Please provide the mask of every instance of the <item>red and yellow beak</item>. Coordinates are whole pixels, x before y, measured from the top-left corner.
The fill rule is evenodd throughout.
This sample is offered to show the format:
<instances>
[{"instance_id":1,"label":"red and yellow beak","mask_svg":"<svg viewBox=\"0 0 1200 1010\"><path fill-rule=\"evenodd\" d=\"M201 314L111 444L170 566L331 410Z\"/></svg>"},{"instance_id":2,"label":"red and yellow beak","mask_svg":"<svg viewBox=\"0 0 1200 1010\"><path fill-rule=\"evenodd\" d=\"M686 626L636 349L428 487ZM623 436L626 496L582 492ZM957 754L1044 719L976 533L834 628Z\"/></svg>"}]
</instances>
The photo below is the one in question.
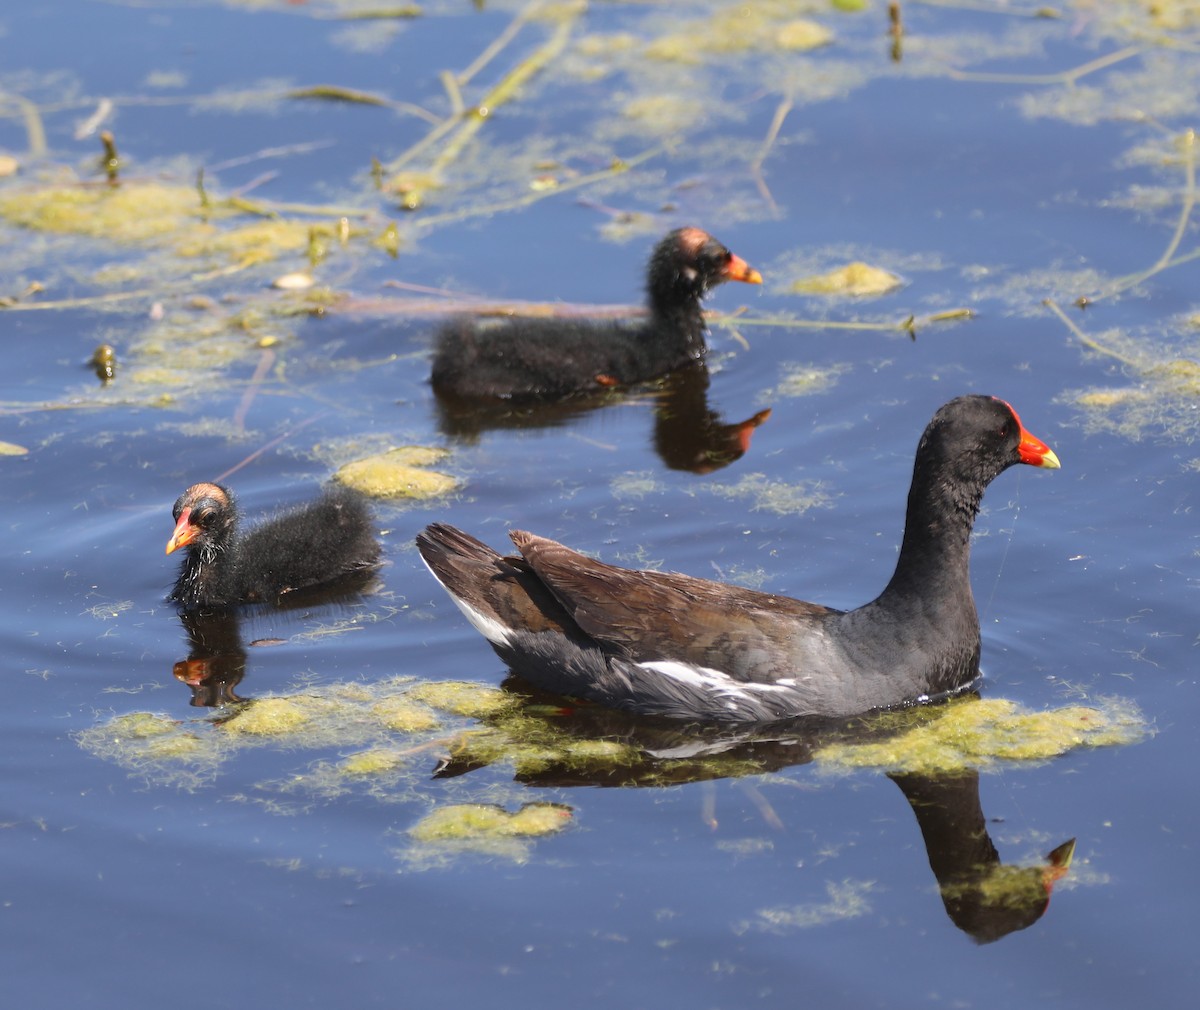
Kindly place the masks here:
<instances>
[{"instance_id":1,"label":"red and yellow beak","mask_svg":"<svg viewBox=\"0 0 1200 1010\"><path fill-rule=\"evenodd\" d=\"M1022 462L1031 465L1047 468L1060 468L1060 462L1056 454L1043 442L1021 427L1021 439L1018 450Z\"/></svg>"},{"instance_id":2,"label":"red and yellow beak","mask_svg":"<svg viewBox=\"0 0 1200 1010\"><path fill-rule=\"evenodd\" d=\"M1007 401L1001 400L1010 410L1019 427L1021 436L1018 451L1022 463L1039 467L1053 469L1060 468L1061 464L1056 454L1042 441L1025 429L1017 413Z\"/></svg>"},{"instance_id":3,"label":"red and yellow beak","mask_svg":"<svg viewBox=\"0 0 1200 1010\"><path fill-rule=\"evenodd\" d=\"M723 273L724 279L738 281L753 284L762 284L762 276L758 271L748 265L745 261L735 254L731 254Z\"/></svg>"},{"instance_id":4,"label":"red and yellow beak","mask_svg":"<svg viewBox=\"0 0 1200 1010\"><path fill-rule=\"evenodd\" d=\"M200 531L199 527L192 524L190 520L190 508L184 508L181 513L172 536L166 546L166 554L170 554L179 548L186 546L194 540Z\"/></svg>"}]
</instances>

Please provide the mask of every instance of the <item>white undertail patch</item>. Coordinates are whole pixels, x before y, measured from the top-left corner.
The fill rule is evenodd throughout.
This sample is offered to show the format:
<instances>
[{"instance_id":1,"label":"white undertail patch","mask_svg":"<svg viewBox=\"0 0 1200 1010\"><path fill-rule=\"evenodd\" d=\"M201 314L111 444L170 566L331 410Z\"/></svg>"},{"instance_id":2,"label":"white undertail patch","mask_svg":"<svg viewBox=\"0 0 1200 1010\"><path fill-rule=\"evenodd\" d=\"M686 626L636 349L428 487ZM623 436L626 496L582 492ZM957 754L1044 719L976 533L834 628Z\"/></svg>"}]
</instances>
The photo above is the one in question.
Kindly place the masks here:
<instances>
[{"instance_id":1,"label":"white undertail patch","mask_svg":"<svg viewBox=\"0 0 1200 1010\"><path fill-rule=\"evenodd\" d=\"M422 561L436 580L445 589L452 600L475 629L494 646L508 646L512 634L511 629L492 617L485 614L469 604L449 590L423 556Z\"/></svg>"}]
</instances>

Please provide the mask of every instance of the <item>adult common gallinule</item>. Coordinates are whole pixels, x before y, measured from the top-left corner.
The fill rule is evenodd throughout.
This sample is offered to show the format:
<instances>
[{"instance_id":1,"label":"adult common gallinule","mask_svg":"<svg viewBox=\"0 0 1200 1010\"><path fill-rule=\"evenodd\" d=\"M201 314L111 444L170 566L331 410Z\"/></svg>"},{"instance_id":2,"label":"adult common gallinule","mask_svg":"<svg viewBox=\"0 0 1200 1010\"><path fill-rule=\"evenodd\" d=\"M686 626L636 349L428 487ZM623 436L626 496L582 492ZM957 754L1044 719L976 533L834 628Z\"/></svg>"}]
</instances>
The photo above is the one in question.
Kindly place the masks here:
<instances>
[{"instance_id":1,"label":"adult common gallinule","mask_svg":"<svg viewBox=\"0 0 1200 1010\"><path fill-rule=\"evenodd\" d=\"M329 490L316 500L262 522L243 535L238 530L240 514L233 494L225 487L211 483L197 483L186 490L174 504L175 531L166 545L166 554L186 547L180 574L168 598L186 609L215 609L246 603L275 601L289 592L332 582L377 566L380 552L367 505L361 496L347 489Z\"/></svg>"},{"instance_id":2,"label":"adult common gallinule","mask_svg":"<svg viewBox=\"0 0 1200 1010\"><path fill-rule=\"evenodd\" d=\"M809 715L838 717L933 699L968 687L978 675L980 632L969 579L969 537L986 486L1016 462L1056 469L1060 463L1051 449L1024 429L1012 408L1001 399L965 395L937 410L917 448L903 540L895 572L883 592L871 603L845 611L679 574L621 569L594 560L547 539L516 531L509 533L521 557L505 557L454 527L435 523L416 537L423 559L473 625L515 671L540 688L643 714L714 721L771 721Z\"/></svg>"},{"instance_id":3,"label":"adult common gallinule","mask_svg":"<svg viewBox=\"0 0 1200 1010\"><path fill-rule=\"evenodd\" d=\"M462 397L552 399L655 378L705 355L705 326L700 302L711 287L730 279L760 285L761 275L706 232L692 226L671 231L654 249L647 269L647 298L649 318L639 324L592 320L514 319L488 326L469 316L450 321L436 335L431 381L436 392Z\"/></svg>"}]
</instances>

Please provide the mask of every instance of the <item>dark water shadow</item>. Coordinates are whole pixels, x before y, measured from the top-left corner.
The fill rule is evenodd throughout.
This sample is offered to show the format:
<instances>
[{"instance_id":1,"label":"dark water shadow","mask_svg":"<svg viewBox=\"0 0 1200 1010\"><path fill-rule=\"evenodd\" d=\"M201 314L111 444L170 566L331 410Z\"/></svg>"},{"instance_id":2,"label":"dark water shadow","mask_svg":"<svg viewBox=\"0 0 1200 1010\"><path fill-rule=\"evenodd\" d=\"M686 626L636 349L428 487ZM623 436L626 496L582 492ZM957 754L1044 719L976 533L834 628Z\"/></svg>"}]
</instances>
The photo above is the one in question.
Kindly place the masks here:
<instances>
[{"instance_id":1,"label":"dark water shadow","mask_svg":"<svg viewBox=\"0 0 1200 1010\"><path fill-rule=\"evenodd\" d=\"M308 618L315 609L347 610L363 603L367 597L382 585L376 569L350 573L337 581L289 593L273 604L248 605L210 610L179 610L179 619L188 641L188 657L173 663L172 676L192 690L192 707L218 707L246 700L235 691L247 674L248 654L243 635L243 621L253 626L258 617L288 615L288 623L297 623ZM250 645L281 644L280 639L254 639Z\"/></svg>"},{"instance_id":2,"label":"dark water shadow","mask_svg":"<svg viewBox=\"0 0 1200 1010\"><path fill-rule=\"evenodd\" d=\"M666 467L701 474L714 472L738 460L748 451L754 431L770 417L770 409L762 410L739 422L726 423L707 401L711 374L702 362L673 372L641 392L605 391L552 402L464 399L435 391L436 424L443 435L473 443L488 431L565 427L581 417L610 406L631 402L639 395L652 401L654 412L653 445Z\"/></svg>"},{"instance_id":3,"label":"dark water shadow","mask_svg":"<svg viewBox=\"0 0 1200 1010\"><path fill-rule=\"evenodd\" d=\"M812 761L815 752L830 745L876 742L895 733L864 717L848 720L808 719L766 728L696 726L668 720L647 719L596 707L564 708L561 697L539 694L510 674L503 687L525 698L519 719L541 721L549 734L581 741L620 743L620 760L588 760L572 749L562 762L551 761L516 772L515 780L531 787L657 787L775 772ZM1047 910L1054 884L1068 873L1075 846L1074 838L1054 848L1038 866L1005 865L990 836L981 802L976 768L947 774L889 773L913 810L947 916L956 926L979 944L991 943L1037 922ZM466 774L489 763L465 753L445 758L436 768L434 777L445 778ZM765 798L757 797L767 821L779 823Z\"/></svg>"}]
</instances>

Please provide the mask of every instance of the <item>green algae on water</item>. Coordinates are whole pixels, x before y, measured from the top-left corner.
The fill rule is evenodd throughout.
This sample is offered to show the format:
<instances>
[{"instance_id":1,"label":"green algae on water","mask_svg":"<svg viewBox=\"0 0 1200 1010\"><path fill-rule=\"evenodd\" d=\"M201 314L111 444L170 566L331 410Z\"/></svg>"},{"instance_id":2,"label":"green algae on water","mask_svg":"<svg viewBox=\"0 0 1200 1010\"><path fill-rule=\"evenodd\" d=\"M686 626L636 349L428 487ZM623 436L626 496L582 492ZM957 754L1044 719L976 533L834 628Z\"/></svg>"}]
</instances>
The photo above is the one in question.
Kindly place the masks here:
<instances>
[{"instance_id":1,"label":"green algae on water","mask_svg":"<svg viewBox=\"0 0 1200 1010\"><path fill-rule=\"evenodd\" d=\"M751 509L757 511L767 511L782 515L800 515L812 509L830 507L834 497L826 491L824 483L816 480L798 482L793 484L771 480L761 473L752 473L744 476L734 484L712 484L707 486L713 493L726 498L749 498L752 502Z\"/></svg>"},{"instance_id":2,"label":"green algae on water","mask_svg":"<svg viewBox=\"0 0 1200 1010\"><path fill-rule=\"evenodd\" d=\"M377 748L351 755L344 759L340 766L341 772L347 776L358 777L378 776L396 770L403 762L403 756L394 750Z\"/></svg>"},{"instance_id":3,"label":"green algae on water","mask_svg":"<svg viewBox=\"0 0 1200 1010\"><path fill-rule=\"evenodd\" d=\"M479 719L515 709L521 704L519 698L502 690L476 682L462 681L438 681L416 684L408 691L408 697L437 709L466 717Z\"/></svg>"},{"instance_id":4,"label":"green algae on water","mask_svg":"<svg viewBox=\"0 0 1200 1010\"><path fill-rule=\"evenodd\" d=\"M447 455L446 451L423 447L410 446L396 448L344 464L334 474L335 480L370 497L380 498L424 500L446 496L459 488L461 481L451 475L427 469L428 464Z\"/></svg>"},{"instance_id":5,"label":"green algae on water","mask_svg":"<svg viewBox=\"0 0 1200 1010\"><path fill-rule=\"evenodd\" d=\"M903 285L903 280L892 272L857 261L819 275L802 278L793 282L790 289L793 293L856 297L875 297L892 292Z\"/></svg>"},{"instance_id":6,"label":"green algae on water","mask_svg":"<svg viewBox=\"0 0 1200 1010\"><path fill-rule=\"evenodd\" d=\"M1009 700L965 698L934 707L923 707L868 717L866 724L876 731L894 730L883 739L871 742L835 744L815 752L814 762L831 770L867 767L922 774L940 774L990 766L1000 762L1042 762L1079 748L1123 745L1141 740L1150 730L1134 703L1117 699L1106 699L1096 706L1073 705L1040 712L1027 710Z\"/></svg>"},{"instance_id":7,"label":"green algae on water","mask_svg":"<svg viewBox=\"0 0 1200 1010\"><path fill-rule=\"evenodd\" d=\"M487 804L457 804L439 807L408 830L410 836L418 841L428 843L461 843L486 845L491 839L513 837L537 837L559 832L569 825L573 813L569 806L551 803L528 803L513 814L501 807Z\"/></svg>"},{"instance_id":8,"label":"green algae on water","mask_svg":"<svg viewBox=\"0 0 1200 1010\"><path fill-rule=\"evenodd\" d=\"M312 718L301 701L287 698L260 698L247 703L221 725L228 731L263 736L282 736L294 734L306 726Z\"/></svg>"},{"instance_id":9,"label":"green algae on water","mask_svg":"<svg viewBox=\"0 0 1200 1010\"><path fill-rule=\"evenodd\" d=\"M783 934L799 929L811 928L860 917L870 912L871 905L867 897L875 887L872 881L845 880L840 882L831 881L826 884L827 901L765 908L757 912L755 918L741 922L733 928L739 935L750 931Z\"/></svg>"},{"instance_id":10,"label":"green algae on water","mask_svg":"<svg viewBox=\"0 0 1200 1010\"><path fill-rule=\"evenodd\" d=\"M409 734L427 732L438 728L439 721L436 715L423 705L414 703L404 696L385 698L373 704L370 710L372 716L388 729L397 732Z\"/></svg>"}]
</instances>

